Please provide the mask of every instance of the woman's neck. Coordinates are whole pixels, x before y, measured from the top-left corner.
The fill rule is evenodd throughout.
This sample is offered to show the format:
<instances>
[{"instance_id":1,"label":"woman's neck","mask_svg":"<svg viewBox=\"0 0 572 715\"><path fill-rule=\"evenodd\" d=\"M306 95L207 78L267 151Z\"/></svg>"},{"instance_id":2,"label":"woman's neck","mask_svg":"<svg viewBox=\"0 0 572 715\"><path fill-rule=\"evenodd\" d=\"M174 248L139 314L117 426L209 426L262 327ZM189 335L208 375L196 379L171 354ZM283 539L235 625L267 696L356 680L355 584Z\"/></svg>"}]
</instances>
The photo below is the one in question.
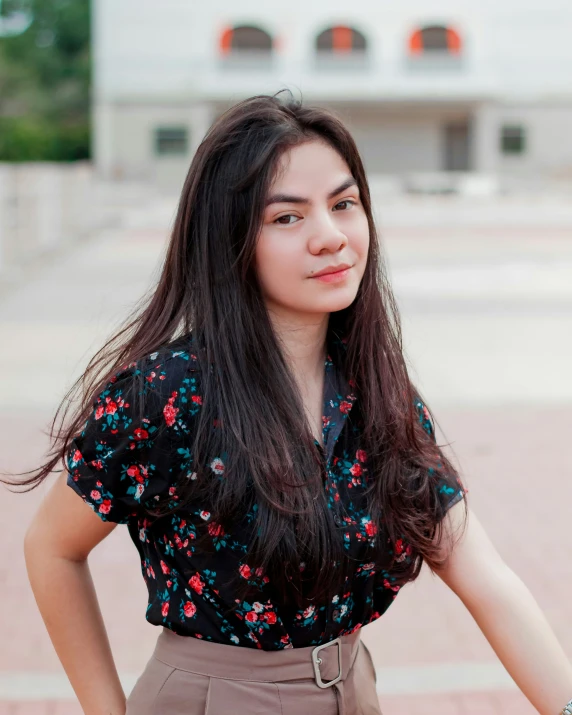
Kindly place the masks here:
<instances>
[{"instance_id":1,"label":"woman's neck","mask_svg":"<svg viewBox=\"0 0 572 715\"><path fill-rule=\"evenodd\" d=\"M322 379L326 354L326 342L329 314L303 316L299 318L294 318L280 315L273 311L269 311L270 318L287 362L297 381L301 385L311 384Z\"/></svg>"}]
</instances>

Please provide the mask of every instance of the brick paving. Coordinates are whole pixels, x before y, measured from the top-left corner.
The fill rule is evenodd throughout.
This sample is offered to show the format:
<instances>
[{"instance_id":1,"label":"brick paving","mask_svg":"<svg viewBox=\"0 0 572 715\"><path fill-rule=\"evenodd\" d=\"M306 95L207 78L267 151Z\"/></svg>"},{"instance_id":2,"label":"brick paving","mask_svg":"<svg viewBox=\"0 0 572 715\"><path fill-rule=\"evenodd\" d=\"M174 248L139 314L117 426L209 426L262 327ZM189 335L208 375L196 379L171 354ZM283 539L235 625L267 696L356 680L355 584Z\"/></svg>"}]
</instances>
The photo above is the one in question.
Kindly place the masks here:
<instances>
[{"instance_id":1,"label":"brick paving","mask_svg":"<svg viewBox=\"0 0 572 715\"><path fill-rule=\"evenodd\" d=\"M572 611L568 594L572 581L572 542L569 529L569 505L572 500L572 472L569 449L572 385L565 367L569 360L566 341L572 336L571 312L553 310L555 302L569 298L555 294L539 313L518 321L510 314L459 318L459 304L453 296L442 304L438 313L420 310L406 293L397 297L405 308L403 315L406 343L422 388L438 420L440 442L451 442L451 453L471 491L471 503L503 557L528 585L572 658ZM165 238L164 222L170 211L160 207L159 213L138 219L141 224L105 234L41 272L0 302L0 331L11 348L0 355L0 468L16 470L32 469L43 455L47 440L40 430L46 429L61 396L112 327L146 288ZM363 630L378 669L393 667L412 668L431 665L495 663L497 658L461 603L440 581L424 571L419 581L406 587L384 617ZM3 593L0 614L0 673L61 673L26 578L22 552L22 536L44 490L38 490L22 496L3 491L0 501L0 585ZM90 562L119 671L130 675L140 672L152 649L158 631L144 622L145 591L134 549L125 531L119 528L94 551ZM467 265L478 255L480 262L520 256L514 227L501 251L478 237L484 235L473 226L462 243L459 226L433 235L426 244L422 228L389 227L384 236L396 276L413 264L433 265L443 257ZM522 715L535 712L518 691L397 695L381 695L383 715L444 714L448 713ZM72 701L1 702L0 715L72 715L81 711ZM559 235L546 245L543 233L528 231L523 252L537 260L572 257L572 243ZM548 348L537 337L542 324L552 326ZM467 368L467 345L478 351Z\"/></svg>"},{"instance_id":2,"label":"brick paving","mask_svg":"<svg viewBox=\"0 0 572 715\"><path fill-rule=\"evenodd\" d=\"M384 715L418 715L423 712L438 715L533 715L537 712L520 693L513 694L501 693L465 693L460 695L397 697L387 697L380 700Z\"/></svg>"},{"instance_id":3,"label":"brick paving","mask_svg":"<svg viewBox=\"0 0 572 715\"><path fill-rule=\"evenodd\" d=\"M384 697L380 699L383 715L419 715L420 713L432 715L532 715L537 712L520 694L494 693L468 693L460 695L399 697ZM82 715L81 707L73 703L55 701L50 703L34 702L0 703L0 715Z\"/></svg>"}]
</instances>

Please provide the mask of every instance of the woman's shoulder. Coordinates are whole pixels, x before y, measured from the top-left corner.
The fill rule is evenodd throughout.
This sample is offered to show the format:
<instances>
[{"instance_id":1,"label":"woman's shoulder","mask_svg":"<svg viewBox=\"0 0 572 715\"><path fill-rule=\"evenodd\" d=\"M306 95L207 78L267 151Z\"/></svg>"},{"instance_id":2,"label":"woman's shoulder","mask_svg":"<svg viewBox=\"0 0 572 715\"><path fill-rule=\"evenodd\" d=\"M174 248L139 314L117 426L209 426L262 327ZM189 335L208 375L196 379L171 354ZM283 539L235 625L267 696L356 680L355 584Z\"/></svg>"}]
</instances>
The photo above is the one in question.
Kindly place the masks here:
<instances>
[{"instance_id":1,"label":"woman's shoulder","mask_svg":"<svg viewBox=\"0 0 572 715\"><path fill-rule=\"evenodd\" d=\"M130 365L131 369L148 377L151 372L156 371L178 375L183 375L188 372L198 372L199 366L192 335L188 334L176 338L148 352Z\"/></svg>"},{"instance_id":2,"label":"woman's shoulder","mask_svg":"<svg viewBox=\"0 0 572 715\"><path fill-rule=\"evenodd\" d=\"M196 357L188 340L178 339L147 354L116 371L94 398L81 431L73 437L68 448L65 462L69 475L68 482L104 519L120 523L127 522L132 514L136 513L141 502L157 497L171 487L172 454L185 455L188 450L187 439L194 434L195 417L201 409L202 398L197 376Z\"/></svg>"},{"instance_id":3,"label":"woman's shoulder","mask_svg":"<svg viewBox=\"0 0 572 715\"><path fill-rule=\"evenodd\" d=\"M95 397L93 403L93 419L99 421L104 415L112 428L117 429L119 421L126 424L142 420L161 428L161 434L167 427L170 434L189 434L189 420L199 412L202 405L202 396L199 377L199 365L190 336L182 336L150 351L115 370Z\"/></svg>"},{"instance_id":4,"label":"woman's shoulder","mask_svg":"<svg viewBox=\"0 0 572 715\"><path fill-rule=\"evenodd\" d=\"M193 379L197 380L199 369L199 364L192 340L191 335L185 335L174 339L167 343L149 350L139 357L123 365L115 370L108 380L107 388L112 389L117 387L134 389L139 388L138 392L162 391L175 389L192 375Z\"/></svg>"}]
</instances>

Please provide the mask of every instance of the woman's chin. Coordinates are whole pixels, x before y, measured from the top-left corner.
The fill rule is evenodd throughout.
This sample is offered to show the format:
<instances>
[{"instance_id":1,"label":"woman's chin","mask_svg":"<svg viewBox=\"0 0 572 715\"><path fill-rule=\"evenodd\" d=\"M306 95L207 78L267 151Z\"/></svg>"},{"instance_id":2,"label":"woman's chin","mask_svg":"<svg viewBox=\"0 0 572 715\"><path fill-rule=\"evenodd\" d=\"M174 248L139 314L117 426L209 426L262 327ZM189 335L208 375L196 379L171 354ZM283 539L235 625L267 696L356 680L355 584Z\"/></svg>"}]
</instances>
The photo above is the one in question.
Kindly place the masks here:
<instances>
[{"instance_id":1,"label":"woman's chin","mask_svg":"<svg viewBox=\"0 0 572 715\"><path fill-rule=\"evenodd\" d=\"M333 297L326 301L321 301L316 303L314 309L310 312L321 313L331 313L343 310L349 307L355 299L356 295L339 296L334 299ZM307 309L311 307L308 305Z\"/></svg>"}]
</instances>

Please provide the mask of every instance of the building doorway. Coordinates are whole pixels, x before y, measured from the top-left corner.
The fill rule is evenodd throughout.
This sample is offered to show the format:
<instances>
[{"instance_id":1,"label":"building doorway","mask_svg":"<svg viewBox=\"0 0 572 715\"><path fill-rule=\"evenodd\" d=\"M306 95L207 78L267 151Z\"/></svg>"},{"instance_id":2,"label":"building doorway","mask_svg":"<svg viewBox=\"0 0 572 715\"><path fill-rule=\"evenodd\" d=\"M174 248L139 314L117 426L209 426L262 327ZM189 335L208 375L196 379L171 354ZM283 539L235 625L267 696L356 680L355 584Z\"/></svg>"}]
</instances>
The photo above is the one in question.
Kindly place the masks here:
<instances>
[{"instance_id":1,"label":"building doorway","mask_svg":"<svg viewBox=\"0 0 572 715\"><path fill-rule=\"evenodd\" d=\"M470 125L468 121L457 121L445 124L443 129L444 143L443 169L446 171L459 171L466 172L471 170L470 143Z\"/></svg>"}]
</instances>

